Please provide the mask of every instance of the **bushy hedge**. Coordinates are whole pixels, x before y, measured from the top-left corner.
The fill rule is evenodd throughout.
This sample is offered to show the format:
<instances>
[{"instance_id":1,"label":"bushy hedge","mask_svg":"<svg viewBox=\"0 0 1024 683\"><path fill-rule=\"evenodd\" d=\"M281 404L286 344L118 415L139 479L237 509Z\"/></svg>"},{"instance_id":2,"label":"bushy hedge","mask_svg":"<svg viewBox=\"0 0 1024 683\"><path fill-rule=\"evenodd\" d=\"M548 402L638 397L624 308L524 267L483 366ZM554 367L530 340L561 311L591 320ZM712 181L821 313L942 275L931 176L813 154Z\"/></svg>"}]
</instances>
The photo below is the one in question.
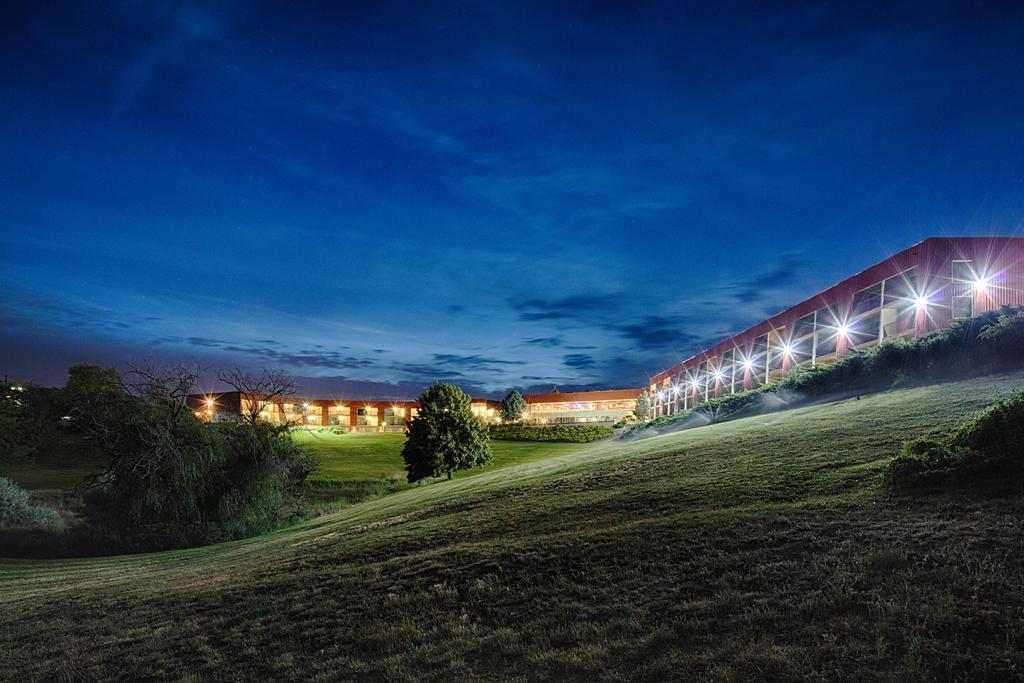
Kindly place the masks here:
<instances>
[{"instance_id":1,"label":"bushy hedge","mask_svg":"<svg viewBox=\"0 0 1024 683\"><path fill-rule=\"evenodd\" d=\"M958 321L949 328L933 332L920 338L891 340L863 352L855 352L831 364L794 370L779 386L811 397L847 391L884 389L940 381L1024 365L1024 312L1006 306L998 310L984 313L974 318Z\"/></svg>"},{"instance_id":2,"label":"bushy hedge","mask_svg":"<svg viewBox=\"0 0 1024 683\"><path fill-rule=\"evenodd\" d=\"M64 527L64 522L56 510L48 505L33 504L28 493L9 479L0 476L0 529L20 528L25 529L37 529L45 531L61 531Z\"/></svg>"},{"instance_id":3,"label":"bushy hedge","mask_svg":"<svg viewBox=\"0 0 1024 683\"><path fill-rule=\"evenodd\" d=\"M953 480L969 481L974 478L998 475L1020 475L1024 470L1024 391L1008 399L998 401L974 417L945 439L918 439L904 443L901 452L887 467L886 478L893 486L904 487L933 482Z\"/></svg>"},{"instance_id":4,"label":"bushy hedge","mask_svg":"<svg viewBox=\"0 0 1024 683\"><path fill-rule=\"evenodd\" d=\"M697 424L715 422L774 409L784 403L771 401L772 394L804 399L849 392L872 391L911 386L1024 366L1024 310L1004 307L969 319L958 321L950 327L912 340L898 339L890 340L862 352L854 352L830 364L795 369L783 380L751 390L704 401L693 410L659 417L636 426L629 434L690 420Z\"/></svg>"},{"instance_id":5,"label":"bushy hedge","mask_svg":"<svg viewBox=\"0 0 1024 683\"><path fill-rule=\"evenodd\" d=\"M504 423L490 426L490 435L491 439L522 441L545 441L583 443L595 441L609 436L613 433L613 429L607 426L587 424L543 425Z\"/></svg>"}]
</instances>

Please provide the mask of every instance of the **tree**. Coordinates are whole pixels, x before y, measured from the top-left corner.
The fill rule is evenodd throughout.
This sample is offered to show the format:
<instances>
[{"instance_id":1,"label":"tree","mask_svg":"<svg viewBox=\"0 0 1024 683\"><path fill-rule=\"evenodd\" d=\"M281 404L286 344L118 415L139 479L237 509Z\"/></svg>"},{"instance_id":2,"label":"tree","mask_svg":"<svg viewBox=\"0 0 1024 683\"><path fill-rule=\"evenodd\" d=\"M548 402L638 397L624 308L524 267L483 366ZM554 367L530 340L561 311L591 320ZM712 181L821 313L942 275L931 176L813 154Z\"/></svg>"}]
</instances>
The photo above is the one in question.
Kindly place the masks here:
<instances>
[{"instance_id":1,"label":"tree","mask_svg":"<svg viewBox=\"0 0 1024 683\"><path fill-rule=\"evenodd\" d=\"M78 428L83 428L98 421L102 422L104 414L108 412L117 412L120 403L124 400L128 393L120 374L115 368L104 368L97 365L81 364L69 368L68 377L62 393L66 411Z\"/></svg>"},{"instance_id":2,"label":"tree","mask_svg":"<svg viewBox=\"0 0 1024 683\"><path fill-rule=\"evenodd\" d=\"M452 479L452 472L486 464L492 458L486 424L471 412L471 398L455 385L437 382L419 396L419 408L417 416L411 421L402 453L409 483L446 474L448 479Z\"/></svg>"},{"instance_id":3,"label":"tree","mask_svg":"<svg viewBox=\"0 0 1024 683\"><path fill-rule=\"evenodd\" d=\"M509 391L501 402L500 411L500 417L503 422L515 422L521 419L522 415L527 409L527 405L521 394L514 389Z\"/></svg>"},{"instance_id":4,"label":"tree","mask_svg":"<svg viewBox=\"0 0 1024 683\"><path fill-rule=\"evenodd\" d=\"M0 389L0 464L20 460L28 456L35 447L32 431L29 427L26 411L25 404L22 398L23 387L9 385L5 380L4 384Z\"/></svg>"},{"instance_id":5,"label":"tree","mask_svg":"<svg viewBox=\"0 0 1024 683\"><path fill-rule=\"evenodd\" d=\"M284 372L264 369L259 375L250 375L236 366L229 371L219 373L218 378L241 393L241 419L251 425L257 424L261 414L267 407L284 399L296 395L297 384Z\"/></svg>"},{"instance_id":6,"label":"tree","mask_svg":"<svg viewBox=\"0 0 1024 683\"><path fill-rule=\"evenodd\" d=\"M134 368L120 400L113 402L113 409L99 412L85 424L87 437L109 454L109 467L87 485L86 512L92 521L118 536L125 544L140 548L176 547L238 538L271 529L285 516L314 464L306 452L292 439L287 426L232 420L209 424L198 420L184 402L202 371L195 365Z\"/></svg>"},{"instance_id":7,"label":"tree","mask_svg":"<svg viewBox=\"0 0 1024 683\"><path fill-rule=\"evenodd\" d=\"M650 398L647 391L644 391L638 395L633 412L638 419L646 419L648 415L650 406Z\"/></svg>"}]
</instances>

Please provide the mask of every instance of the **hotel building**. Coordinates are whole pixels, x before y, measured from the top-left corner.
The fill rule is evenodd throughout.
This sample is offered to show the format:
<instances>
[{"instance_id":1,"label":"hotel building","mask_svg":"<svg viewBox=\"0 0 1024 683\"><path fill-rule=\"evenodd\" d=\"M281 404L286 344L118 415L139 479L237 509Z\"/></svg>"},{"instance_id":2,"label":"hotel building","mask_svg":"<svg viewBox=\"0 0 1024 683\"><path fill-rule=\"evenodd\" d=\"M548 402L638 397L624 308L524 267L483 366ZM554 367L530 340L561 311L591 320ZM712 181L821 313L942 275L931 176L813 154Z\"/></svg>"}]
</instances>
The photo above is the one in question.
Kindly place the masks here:
<instances>
[{"instance_id":1,"label":"hotel building","mask_svg":"<svg viewBox=\"0 0 1024 683\"><path fill-rule=\"evenodd\" d=\"M666 415L693 408L702 400L750 389L785 377L791 369L829 363L852 352L863 350L892 339L917 337L950 326L956 321L1004 306L1024 306L1024 238L929 238L653 376L649 382L653 416Z\"/></svg>"},{"instance_id":2,"label":"hotel building","mask_svg":"<svg viewBox=\"0 0 1024 683\"><path fill-rule=\"evenodd\" d=\"M372 432L404 432L407 423L418 413L419 404L414 401L395 401L337 400L289 397L283 400L265 403L260 414L260 419L276 423L290 422L297 425L327 427L337 427L349 432L363 433ZM255 399L236 391L210 394L197 394L188 396L186 401L197 417L210 421L239 416L244 412L248 413L260 405ZM497 422L499 413L500 402L488 399L472 399L471 408L473 413L488 422Z\"/></svg>"},{"instance_id":3,"label":"hotel building","mask_svg":"<svg viewBox=\"0 0 1024 683\"><path fill-rule=\"evenodd\" d=\"M642 390L638 389L532 394L523 396L528 408L523 420L538 424L578 424L582 423L605 424L613 424L633 412L637 397Z\"/></svg>"},{"instance_id":4,"label":"hotel building","mask_svg":"<svg viewBox=\"0 0 1024 683\"><path fill-rule=\"evenodd\" d=\"M355 400L342 401L323 399L289 397L284 400L265 403L259 417L269 422L324 427L337 427L350 432L402 432L418 411L419 405L416 401L377 401ZM632 413L640 389L538 394L523 396L528 406L523 420L539 424L611 424ZM254 399L235 391L210 394L195 394L187 397L187 404L199 418L209 421L238 416L260 406ZM490 423L499 422L500 402L489 399L472 399L471 408L473 413Z\"/></svg>"}]
</instances>

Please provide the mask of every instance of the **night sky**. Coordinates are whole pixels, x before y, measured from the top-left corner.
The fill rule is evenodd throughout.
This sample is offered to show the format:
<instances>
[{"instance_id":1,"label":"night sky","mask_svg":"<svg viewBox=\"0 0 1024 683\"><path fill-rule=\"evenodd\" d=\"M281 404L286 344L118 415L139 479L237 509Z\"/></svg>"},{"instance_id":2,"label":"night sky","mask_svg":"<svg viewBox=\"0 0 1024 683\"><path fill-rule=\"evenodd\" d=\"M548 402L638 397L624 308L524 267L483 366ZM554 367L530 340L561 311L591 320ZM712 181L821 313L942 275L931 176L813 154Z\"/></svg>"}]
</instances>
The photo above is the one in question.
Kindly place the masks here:
<instances>
[{"instance_id":1,"label":"night sky","mask_svg":"<svg viewBox=\"0 0 1024 683\"><path fill-rule=\"evenodd\" d=\"M909 3L901 10L859 3L768 5L610 3L346 3L320 11L294 3L81 2L4 4L0 48L0 374L46 384L62 384L68 365L196 358L206 366L281 367L299 379L305 392L322 396L411 397L436 378L455 381L474 394L500 395L508 387L639 387L655 372L927 236L1021 234L1024 214L1024 14L993 6Z\"/></svg>"}]
</instances>

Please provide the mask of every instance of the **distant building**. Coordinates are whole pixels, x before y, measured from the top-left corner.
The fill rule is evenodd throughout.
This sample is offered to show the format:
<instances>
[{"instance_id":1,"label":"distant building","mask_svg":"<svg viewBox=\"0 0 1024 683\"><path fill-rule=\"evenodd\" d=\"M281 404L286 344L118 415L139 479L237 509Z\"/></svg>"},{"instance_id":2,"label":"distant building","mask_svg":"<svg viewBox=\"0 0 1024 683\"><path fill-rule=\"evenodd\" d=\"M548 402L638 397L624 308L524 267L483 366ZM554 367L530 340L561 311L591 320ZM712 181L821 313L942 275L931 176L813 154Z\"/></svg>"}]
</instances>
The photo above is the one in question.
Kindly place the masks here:
<instances>
[{"instance_id":1,"label":"distant building","mask_svg":"<svg viewBox=\"0 0 1024 683\"><path fill-rule=\"evenodd\" d=\"M403 432L408 422L418 413L419 404L415 401L336 400L294 397L265 404L259 418L274 423L290 422L297 425L335 427L352 432ZM582 423L611 424L632 413L640 389L537 394L523 396L528 407L523 419L538 424L573 424ZM210 421L238 416L254 407L252 399L236 391L205 394L194 394L187 397L187 405L202 419ZM491 423L499 421L500 401L474 398L471 404L472 413Z\"/></svg>"},{"instance_id":2,"label":"distant building","mask_svg":"<svg viewBox=\"0 0 1024 683\"><path fill-rule=\"evenodd\" d=\"M614 390L536 394L530 394L523 397L529 407L524 417L526 421L539 424L577 424L581 423L612 424L631 414L635 407L636 400L642 389Z\"/></svg>"},{"instance_id":3,"label":"distant building","mask_svg":"<svg viewBox=\"0 0 1024 683\"><path fill-rule=\"evenodd\" d=\"M396 401L338 400L289 397L280 401L268 403L260 414L260 419L275 423L289 422L298 425L327 427L332 426L351 432L404 432L407 424L418 412L419 404L414 401ZM208 394L195 394L187 397L187 405L202 419L210 421L241 415L243 404L247 412L253 405L254 399L237 391ZM497 422L501 402L488 399L472 399L471 407L474 414L489 422Z\"/></svg>"},{"instance_id":4,"label":"distant building","mask_svg":"<svg viewBox=\"0 0 1024 683\"><path fill-rule=\"evenodd\" d=\"M654 417L690 409L703 400L749 389L785 377L792 368L828 364L853 351L866 349L891 339L917 337L1004 305L1024 306L1024 238L931 238L923 241L653 376L648 383Z\"/></svg>"}]
</instances>

